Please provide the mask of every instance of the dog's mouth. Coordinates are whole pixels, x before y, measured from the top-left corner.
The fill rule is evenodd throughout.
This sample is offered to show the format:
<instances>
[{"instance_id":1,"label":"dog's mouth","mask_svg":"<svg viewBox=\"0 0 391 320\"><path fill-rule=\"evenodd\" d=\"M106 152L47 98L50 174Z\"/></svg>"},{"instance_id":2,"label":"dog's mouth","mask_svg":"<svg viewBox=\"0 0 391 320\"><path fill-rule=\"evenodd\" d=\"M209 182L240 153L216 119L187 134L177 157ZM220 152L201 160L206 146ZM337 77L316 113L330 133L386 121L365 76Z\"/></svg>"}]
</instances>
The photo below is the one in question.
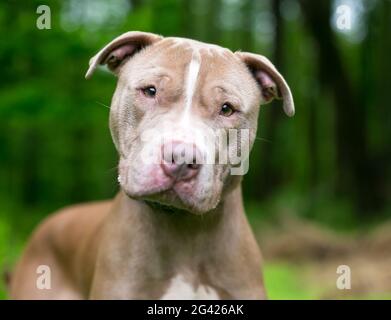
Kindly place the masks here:
<instances>
[{"instance_id":1,"label":"dog's mouth","mask_svg":"<svg viewBox=\"0 0 391 320\"><path fill-rule=\"evenodd\" d=\"M195 181L171 181L163 186L150 187L150 188L135 192L128 191L126 187L122 187L125 193L128 196L134 199L143 201L153 208L166 212L186 212L196 214L202 214L210 210L212 208L204 208L203 206L205 199L197 199L195 192L197 186Z\"/></svg>"},{"instance_id":2,"label":"dog's mouth","mask_svg":"<svg viewBox=\"0 0 391 320\"><path fill-rule=\"evenodd\" d=\"M126 160L119 165L119 178L120 186L129 197L138 200L162 204L166 209L170 208L188 211L197 214L208 212L216 206L219 195L217 194L219 189L217 185L221 179L217 179L214 167L210 166L194 167L192 166L184 168L185 172L175 171L170 167L167 168L160 165L153 164L148 166L129 166ZM196 175L191 171L196 170Z\"/></svg>"},{"instance_id":3,"label":"dog's mouth","mask_svg":"<svg viewBox=\"0 0 391 320\"><path fill-rule=\"evenodd\" d=\"M153 208L158 209L165 212L183 212L185 211L193 213L199 213L197 209L193 204L195 202L193 198L192 194L183 193L176 187L176 183L172 183L164 188L153 188L147 191L143 192L138 192L137 194L127 193L128 196L135 199L140 200L145 202Z\"/></svg>"},{"instance_id":4,"label":"dog's mouth","mask_svg":"<svg viewBox=\"0 0 391 320\"><path fill-rule=\"evenodd\" d=\"M158 212L168 214L185 214L189 212L186 210L175 207L156 201L148 200L144 200L144 202L156 212Z\"/></svg>"}]
</instances>

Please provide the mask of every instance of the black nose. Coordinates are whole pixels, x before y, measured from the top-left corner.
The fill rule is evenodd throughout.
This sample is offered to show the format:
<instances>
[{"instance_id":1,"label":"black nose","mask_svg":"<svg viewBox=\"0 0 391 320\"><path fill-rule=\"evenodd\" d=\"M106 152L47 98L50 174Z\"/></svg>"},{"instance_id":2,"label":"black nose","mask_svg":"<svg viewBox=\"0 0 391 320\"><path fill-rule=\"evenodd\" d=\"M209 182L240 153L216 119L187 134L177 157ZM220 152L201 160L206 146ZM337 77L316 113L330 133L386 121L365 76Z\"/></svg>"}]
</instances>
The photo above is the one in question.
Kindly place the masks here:
<instances>
[{"instance_id":1,"label":"black nose","mask_svg":"<svg viewBox=\"0 0 391 320\"><path fill-rule=\"evenodd\" d=\"M163 170L166 175L173 178L177 181L184 180L189 180L195 177L198 173L200 169L201 165L197 163L197 159L199 160L201 159L199 150L194 144L177 141L173 141L162 145L162 159L161 166Z\"/></svg>"}]
</instances>

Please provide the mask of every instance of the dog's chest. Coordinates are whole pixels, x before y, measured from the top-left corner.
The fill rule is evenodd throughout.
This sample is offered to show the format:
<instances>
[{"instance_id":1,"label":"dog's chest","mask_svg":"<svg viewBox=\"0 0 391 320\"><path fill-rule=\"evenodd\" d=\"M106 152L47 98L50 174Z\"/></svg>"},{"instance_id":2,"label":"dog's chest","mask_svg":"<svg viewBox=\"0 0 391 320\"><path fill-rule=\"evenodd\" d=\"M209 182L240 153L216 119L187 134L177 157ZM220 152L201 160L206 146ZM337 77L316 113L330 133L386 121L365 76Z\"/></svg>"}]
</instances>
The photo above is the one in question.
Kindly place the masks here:
<instances>
[{"instance_id":1,"label":"dog's chest","mask_svg":"<svg viewBox=\"0 0 391 320\"><path fill-rule=\"evenodd\" d=\"M172 278L169 285L167 289L161 298L163 300L179 299L186 300L215 300L220 299L215 289L207 285L203 285L201 284L196 286L194 285L182 275L178 273L178 275Z\"/></svg>"}]
</instances>

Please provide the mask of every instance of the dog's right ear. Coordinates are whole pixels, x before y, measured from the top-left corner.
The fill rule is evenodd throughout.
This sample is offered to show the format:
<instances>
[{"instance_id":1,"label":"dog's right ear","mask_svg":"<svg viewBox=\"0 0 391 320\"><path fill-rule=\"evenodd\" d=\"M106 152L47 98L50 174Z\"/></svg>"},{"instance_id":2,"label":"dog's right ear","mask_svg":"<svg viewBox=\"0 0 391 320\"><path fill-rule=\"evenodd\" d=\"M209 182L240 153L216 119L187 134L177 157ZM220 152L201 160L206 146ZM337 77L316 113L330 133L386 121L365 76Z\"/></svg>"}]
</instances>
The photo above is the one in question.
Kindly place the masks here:
<instances>
[{"instance_id":1,"label":"dog's right ear","mask_svg":"<svg viewBox=\"0 0 391 320\"><path fill-rule=\"evenodd\" d=\"M122 34L113 40L102 49L93 57L89 60L89 68L85 76L87 79L91 77L98 65L107 65L110 70L115 74L118 74L119 69L127 59L143 48L152 44L162 39L163 37L152 33L133 31Z\"/></svg>"}]
</instances>

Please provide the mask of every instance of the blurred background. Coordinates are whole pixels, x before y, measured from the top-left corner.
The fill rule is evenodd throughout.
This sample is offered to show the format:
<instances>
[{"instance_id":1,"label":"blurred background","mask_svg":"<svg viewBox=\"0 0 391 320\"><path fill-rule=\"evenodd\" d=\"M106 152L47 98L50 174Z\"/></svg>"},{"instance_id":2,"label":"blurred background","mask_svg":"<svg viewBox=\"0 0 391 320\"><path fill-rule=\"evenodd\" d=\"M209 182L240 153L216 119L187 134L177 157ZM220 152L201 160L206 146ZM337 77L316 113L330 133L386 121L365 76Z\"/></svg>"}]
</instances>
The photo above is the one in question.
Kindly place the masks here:
<instances>
[{"instance_id":1,"label":"blurred background","mask_svg":"<svg viewBox=\"0 0 391 320\"><path fill-rule=\"evenodd\" d=\"M116 173L117 158L108 129L108 107L117 80L108 72L98 72L87 82L84 77L90 57L115 36L130 30L151 31L167 36L184 36L225 46L233 50L251 51L268 56L285 77L292 90L297 110L295 118L285 117L279 101L261 108L258 137L251 155L250 170L244 180L244 194L247 213L264 255L266 286L271 299L366 298L391 298L391 109L389 96L391 80L391 1L387 0L300 0L103 0L87 1L65 0L44 2L51 8L51 30L39 30L36 26L38 1L0 1L0 194L0 272L12 268L33 228L49 213L68 204L112 197L117 192ZM351 290L338 290L336 286L338 265L348 265L351 269ZM5 287L0 283L0 298L6 298Z\"/></svg>"}]
</instances>

